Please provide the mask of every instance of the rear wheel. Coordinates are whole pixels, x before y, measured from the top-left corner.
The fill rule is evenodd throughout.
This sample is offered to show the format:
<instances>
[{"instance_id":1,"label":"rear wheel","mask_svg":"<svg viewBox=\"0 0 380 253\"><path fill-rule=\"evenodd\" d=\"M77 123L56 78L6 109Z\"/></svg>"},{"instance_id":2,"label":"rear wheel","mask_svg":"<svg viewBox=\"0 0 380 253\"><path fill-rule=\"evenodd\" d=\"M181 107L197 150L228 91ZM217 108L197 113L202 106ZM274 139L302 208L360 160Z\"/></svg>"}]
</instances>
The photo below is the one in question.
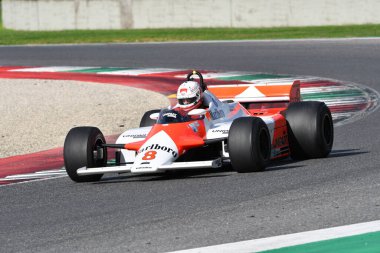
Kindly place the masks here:
<instances>
[{"instance_id":1,"label":"rear wheel","mask_svg":"<svg viewBox=\"0 0 380 253\"><path fill-rule=\"evenodd\" d=\"M154 110L150 110L144 113L144 114L140 122L140 127L153 126L156 122L156 120L151 119L150 116L151 114L160 112L159 108Z\"/></svg>"},{"instance_id":2,"label":"rear wheel","mask_svg":"<svg viewBox=\"0 0 380 253\"><path fill-rule=\"evenodd\" d=\"M271 149L270 134L267 126L261 118L253 117L244 117L234 120L230 128L228 140L228 149L233 169L240 173L263 171L270 159Z\"/></svg>"},{"instance_id":3,"label":"rear wheel","mask_svg":"<svg viewBox=\"0 0 380 253\"><path fill-rule=\"evenodd\" d=\"M105 138L99 129L95 127L77 127L70 130L66 137L64 145L64 162L67 173L72 180L76 182L87 182L98 181L103 175L91 175L81 176L77 174L77 170L82 167L99 167L106 166L107 162L107 154L106 149L101 147L105 142Z\"/></svg>"},{"instance_id":4,"label":"rear wheel","mask_svg":"<svg viewBox=\"0 0 380 253\"><path fill-rule=\"evenodd\" d=\"M331 151L333 143L334 135L333 122L330 110L329 109L324 102L310 101L305 102L300 102L290 103L286 113L286 118L288 126L289 142L291 157L299 160L311 158L322 158L327 156Z\"/></svg>"}]
</instances>

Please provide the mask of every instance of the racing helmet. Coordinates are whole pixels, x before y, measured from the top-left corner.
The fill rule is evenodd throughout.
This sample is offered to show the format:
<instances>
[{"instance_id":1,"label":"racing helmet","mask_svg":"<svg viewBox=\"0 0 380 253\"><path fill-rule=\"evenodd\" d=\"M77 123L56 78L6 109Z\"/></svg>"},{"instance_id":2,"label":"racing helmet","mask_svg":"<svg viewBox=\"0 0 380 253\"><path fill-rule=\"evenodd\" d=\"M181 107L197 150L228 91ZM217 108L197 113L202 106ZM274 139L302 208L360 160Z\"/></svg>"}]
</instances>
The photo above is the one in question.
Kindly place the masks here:
<instances>
[{"instance_id":1,"label":"racing helmet","mask_svg":"<svg viewBox=\"0 0 380 253\"><path fill-rule=\"evenodd\" d=\"M186 81L180 85L177 91L177 94L178 106L183 109L189 110L193 109L197 107L201 104L201 89L199 84L195 81Z\"/></svg>"}]
</instances>

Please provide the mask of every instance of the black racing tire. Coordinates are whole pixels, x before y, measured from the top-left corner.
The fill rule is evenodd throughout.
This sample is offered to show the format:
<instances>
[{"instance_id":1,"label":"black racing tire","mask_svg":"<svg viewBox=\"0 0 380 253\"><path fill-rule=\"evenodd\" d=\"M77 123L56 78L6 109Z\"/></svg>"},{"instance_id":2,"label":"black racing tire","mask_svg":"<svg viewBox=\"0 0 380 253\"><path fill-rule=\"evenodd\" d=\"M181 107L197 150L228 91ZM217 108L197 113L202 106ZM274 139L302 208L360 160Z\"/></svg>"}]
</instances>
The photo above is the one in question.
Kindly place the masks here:
<instances>
[{"instance_id":1,"label":"black racing tire","mask_svg":"<svg viewBox=\"0 0 380 253\"><path fill-rule=\"evenodd\" d=\"M239 118L233 121L229 131L228 144L228 149L231 162L233 169L240 173L264 171L270 159L271 153L271 147L270 134L267 126L261 118L255 117L242 117L244 118Z\"/></svg>"},{"instance_id":2,"label":"black racing tire","mask_svg":"<svg viewBox=\"0 0 380 253\"><path fill-rule=\"evenodd\" d=\"M107 162L107 152L105 148L103 151L103 159L97 159L94 156L94 152L97 148L106 143L105 139L103 135L99 129L95 127L75 127L70 130L66 137L64 145L64 162L67 173L72 180L76 182L90 182L99 181L103 175L91 175L81 176L77 174L77 170L82 167L86 166L90 168L93 167L99 167L106 166Z\"/></svg>"},{"instance_id":3,"label":"black racing tire","mask_svg":"<svg viewBox=\"0 0 380 253\"><path fill-rule=\"evenodd\" d=\"M154 110L150 110L144 113L144 114L140 122L140 125L138 126L142 127L153 126L156 122L157 121L152 119L151 120L150 115L154 113L160 112L160 109L156 109Z\"/></svg>"},{"instance_id":4,"label":"black racing tire","mask_svg":"<svg viewBox=\"0 0 380 253\"><path fill-rule=\"evenodd\" d=\"M296 160L300 160L316 158L323 158L328 156L332 149L334 137L334 130L332 117L329 109L324 102L312 101L306 101L302 102L298 102L290 103L286 111L286 117L288 128L288 134L291 157Z\"/></svg>"}]
</instances>

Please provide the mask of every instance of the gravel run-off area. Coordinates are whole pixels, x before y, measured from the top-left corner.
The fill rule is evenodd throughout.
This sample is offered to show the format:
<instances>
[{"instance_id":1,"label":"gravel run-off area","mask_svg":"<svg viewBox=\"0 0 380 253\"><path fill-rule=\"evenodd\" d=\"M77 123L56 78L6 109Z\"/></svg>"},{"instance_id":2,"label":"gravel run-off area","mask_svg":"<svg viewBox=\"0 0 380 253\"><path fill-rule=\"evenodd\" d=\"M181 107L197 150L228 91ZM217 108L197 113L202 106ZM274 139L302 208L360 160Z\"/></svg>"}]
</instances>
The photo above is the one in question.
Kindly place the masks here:
<instances>
[{"instance_id":1,"label":"gravel run-off area","mask_svg":"<svg viewBox=\"0 0 380 253\"><path fill-rule=\"evenodd\" d=\"M65 137L69 130L76 126L96 126L106 135L120 134L126 129L138 126L144 112L148 110L162 108L169 105L169 101L164 95L141 89L132 88L124 86L70 81L13 79L0 79L0 113L1 117L0 146L0 158L40 151L63 146Z\"/></svg>"}]
</instances>

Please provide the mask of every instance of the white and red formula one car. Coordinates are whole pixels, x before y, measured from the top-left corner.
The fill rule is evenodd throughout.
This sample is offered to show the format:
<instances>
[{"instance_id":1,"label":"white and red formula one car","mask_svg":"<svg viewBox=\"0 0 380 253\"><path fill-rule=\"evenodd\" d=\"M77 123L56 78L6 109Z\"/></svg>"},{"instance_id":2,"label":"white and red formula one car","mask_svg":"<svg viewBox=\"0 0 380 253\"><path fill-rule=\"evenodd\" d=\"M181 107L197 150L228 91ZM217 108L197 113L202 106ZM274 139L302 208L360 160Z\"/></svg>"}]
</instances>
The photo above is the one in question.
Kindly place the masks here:
<instances>
[{"instance_id":1,"label":"white and red formula one car","mask_svg":"<svg viewBox=\"0 0 380 253\"><path fill-rule=\"evenodd\" d=\"M203 109L195 109L187 113L172 107L166 109L149 111L145 113L138 128L128 130L121 134L115 144L107 144L100 130L95 127L78 127L71 129L65 140L64 149L64 160L67 173L73 181L84 182L100 180L104 173L153 173L162 171L195 168L218 168L226 164L231 164L233 169L239 172L263 171L271 160L289 157L295 159L324 158L330 153L333 143L333 122L329 108L322 102L300 102L300 84L298 80L292 83L273 83L206 86L200 73L195 70L187 75L187 80L192 80L192 76L198 76L203 92ZM107 162L107 155L112 151L115 155L115 163Z\"/></svg>"}]
</instances>

